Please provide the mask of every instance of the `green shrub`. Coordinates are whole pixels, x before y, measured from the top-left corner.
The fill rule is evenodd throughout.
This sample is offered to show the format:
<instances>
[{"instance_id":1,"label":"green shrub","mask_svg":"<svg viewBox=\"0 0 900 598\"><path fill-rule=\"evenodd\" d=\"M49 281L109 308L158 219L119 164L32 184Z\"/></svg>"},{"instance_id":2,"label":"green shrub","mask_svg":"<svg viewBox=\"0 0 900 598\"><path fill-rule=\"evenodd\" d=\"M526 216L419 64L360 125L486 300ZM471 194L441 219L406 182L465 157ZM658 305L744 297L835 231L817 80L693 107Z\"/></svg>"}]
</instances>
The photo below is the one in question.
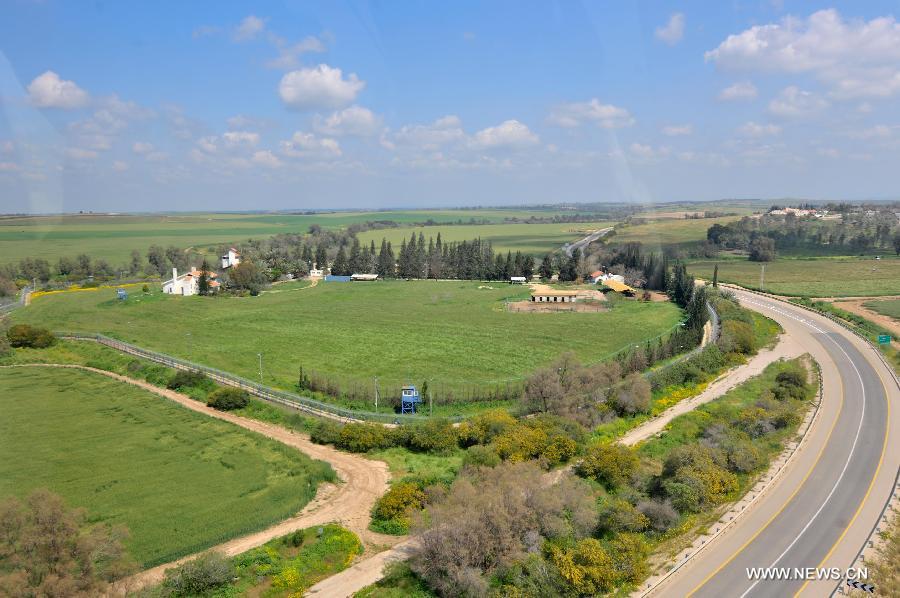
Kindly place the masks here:
<instances>
[{"instance_id":1,"label":"green shrub","mask_svg":"<svg viewBox=\"0 0 900 598\"><path fill-rule=\"evenodd\" d=\"M403 427L400 432L407 447L415 451L426 452L438 454L447 454L458 447L458 434L452 423L444 419L429 419L423 422L417 422Z\"/></svg>"},{"instance_id":2,"label":"green shrub","mask_svg":"<svg viewBox=\"0 0 900 598\"><path fill-rule=\"evenodd\" d=\"M645 530L650 525L650 521L648 517L637 509L629 501L619 498L611 498L600 510L600 529L610 532L616 533L627 532L640 532Z\"/></svg>"},{"instance_id":3,"label":"green shrub","mask_svg":"<svg viewBox=\"0 0 900 598\"><path fill-rule=\"evenodd\" d=\"M44 328L36 327L26 324L17 324L9 328L7 332L7 336L9 343L12 347L31 348L46 348L56 343L56 337L48 330Z\"/></svg>"},{"instance_id":4,"label":"green shrub","mask_svg":"<svg viewBox=\"0 0 900 598\"><path fill-rule=\"evenodd\" d=\"M756 340L754 331L752 325L748 323L736 320L728 320L722 322L719 343L720 349L726 353L735 352L747 355L755 354L756 350Z\"/></svg>"},{"instance_id":5,"label":"green shrub","mask_svg":"<svg viewBox=\"0 0 900 598\"><path fill-rule=\"evenodd\" d=\"M382 532L400 535L408 533L410 524L410 514L414 511L425 507L427 496L418 483L405 481L396 483L377 501L372 510L373 527Z\"/></svg>"},{"instance_id":6,"label":"green shrub","mask_svg":"<svg viewBox=\"0 0 900 598\"><path fill-rule=\"evenodd\" d=\"M192 370L178 370L169 380L165 387L171 390L179 390L183 388L200 387L212 386L212 381L201 372Z\"/></svg>"},{"instance_id":7,"label":"green shrub","mask_svg":"<svg viewBox=\"0 0 900 598\"><path fill-rule=\"evenodd\" d=\"M498 466L501 461L499 456L491 446L475 445L467 449L463 459L463 465L469 467L477 467L481 466L490 467Z\"/></svg>"},{"instance_id":8,"label":"green shrub","mask_svg":"<svg viewBox=\"0 0 900 598\"><path fill-rule=\"evenodd\" d=\"M361 453L379 449L389 448L397 445L397 435L390 429L378 424L370 423L351 423L343 426L339 432L336 447L349 451Z\"/></svg>"},{"instance_id":9,"label":"green shrub","mask_svg":"<svg viewBox=\"0 0 900 598\"><path fill-rule=\"evenodd\" d=\"M517 426L519 422L507 410L495 409L478 414L462 422L458 428L459 441L464 447L479 444L483 445L488 444L495 438L508 430Z\"/></svg>"},{"instance_id":10,"label":"green shrub","mask_svg":"<svg viewBox=\"0 0 900 598\"><path fill-rule=\"evenodd\" d=\"M230 387L225 387L217 390L210 394L207 400L207 405L221 411L227 411L246 407L249 403L249 396L247 392L241 389Z\"/></svg>"},{"instance_id":11,"label":"green shrub","mask_svg":"<svg viewBox=\"0 0 900 598\"><path fill-rule=\"evenodd\" d=\"M317 444L326 444L337 445L339 442L342 425L332 420L323 419L316 422L310 433L310 439Z\"/></svg>"},{"instance_id":12,"label":"green shrub","mask_svg":"<svg viewBox=\"0 0 900 598\"><path fill-rule=\"evenodd\" d=\"M584 458L576 464L575 471L579 476L594 479L609 488L613 488L625 484L637 469L639 462L637 454L629 447L616 443L595 443L586 449Z\"/></svg>"},{"instance_id":13,"label":"green shrub","mask_svg":"<svg viewBox=\"0 0 900 598\"><path fill-rule=\"evenodd\" d=\"M221 553L209 552L166 572L165 580L162 585L163 595L175 597L200 595L230 583L234 573L231 563Z\"/></svg>"}]
</instances>

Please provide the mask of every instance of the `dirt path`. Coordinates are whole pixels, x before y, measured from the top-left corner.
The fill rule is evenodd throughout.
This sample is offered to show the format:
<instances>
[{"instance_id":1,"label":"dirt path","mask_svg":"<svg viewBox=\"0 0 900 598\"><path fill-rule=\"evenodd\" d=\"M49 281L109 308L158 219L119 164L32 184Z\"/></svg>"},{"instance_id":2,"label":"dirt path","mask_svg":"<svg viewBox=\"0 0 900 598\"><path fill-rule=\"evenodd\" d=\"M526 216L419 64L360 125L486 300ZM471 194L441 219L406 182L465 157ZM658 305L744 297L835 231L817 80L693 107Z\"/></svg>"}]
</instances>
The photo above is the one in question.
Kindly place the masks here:
<instances>
[{"instance_id":1,"label":"dirt path","mask_svg":"<svg viewBox=\"0 0 900 598\"><path fill-rule=\"evenodd\" d=\"M633 445L662 431L673 419L722 396L727 392L750 378L761 374L767 366L780 359L792 359L805 353L803 347L787 334L783 332L774 348L764 349L744 364L734 367L717 378L700 394L682 401L671 407L656 417L634 428L617 441L623 444Z\"/></svg>"},{"instance_id":2,"label":"dirt path","mask_svg":"<svg viewBox=\"0 0 900 598\"><path fill-rule=\"evenodd\" d=\"M369 531L370 511L376 500L387 491L390 474L386 463L342 452L327 446L312 443L306 436L286 429L229 413L215 410L183 394L157 387L147 382L91 367L66 364L24 364L0 368L27 367L49 367L77 369L93 372L131 384L178 403L189 409L242 427L297 449L312 458L328 462L337 473L343 484L322 484L315 498L297 515L258 532L230 540L211 548L231 557L261 545L274 538L308 527L335 522L359 535L366 546L366 558L375 553L374 549L395 544L403 539ZM152 568L125 579L117 585L116 591L120 594L158 583L163 579L166 570L192 558L197 555L190 555L177 561Z\"/></svg>"},{"instance_id":3,"label":"dirt path","mask_svg":"<svg viewBox=\"0 0 900 598\"><path fill-rule=\"evenodd\" d=\"M863 317L892 332L893 342L896 346L900 337L900 322L889 316L877 312L866 307L864 304L868 302L880 299L900 299L900 297L894 296L892 297L879 297L844 299L837 298L824 300L831 302L839 308Z\"/></svg>"}]
</instances>

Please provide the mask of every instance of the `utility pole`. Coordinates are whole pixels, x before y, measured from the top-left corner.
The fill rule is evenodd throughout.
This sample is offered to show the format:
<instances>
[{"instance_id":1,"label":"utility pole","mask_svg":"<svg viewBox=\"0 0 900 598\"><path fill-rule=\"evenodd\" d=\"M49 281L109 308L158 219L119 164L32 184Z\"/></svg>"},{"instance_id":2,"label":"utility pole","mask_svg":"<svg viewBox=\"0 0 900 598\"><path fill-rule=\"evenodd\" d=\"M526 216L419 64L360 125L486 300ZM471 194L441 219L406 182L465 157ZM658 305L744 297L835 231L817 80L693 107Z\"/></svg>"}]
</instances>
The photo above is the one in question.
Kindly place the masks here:
<instances>
[{"instance_id":1,"label":"utility pole","mask_svg":"<svg viewBox=\"0 0 900 598\"><path fill-rule=\"evenodd\" d=\"M378 397L379 399L378 393L378 384L377 375L374 379L375 404L375 411L377 414L378 410Z\"/></svg>"},{"instance_id":2,"label":"utility pole","mask_svg":"<svg viewBox=\"0 0 900 598\"><path fill-rule=\"evenodd\" d=\"M262 357L261 353L258 353L259 365L259 374L261 385L263 384L262 363Z\"/></svg>"},{"instance_id":3,"label":"utility pole","mask_svg":"<svg viewBox=\"0 0 900 598\"><path fill-rule=\"evenodd\" d=\"M764 283L765 267L765 263L761 264L760 285L760 291L764 291Z\"/></svg>"}]
</instances>

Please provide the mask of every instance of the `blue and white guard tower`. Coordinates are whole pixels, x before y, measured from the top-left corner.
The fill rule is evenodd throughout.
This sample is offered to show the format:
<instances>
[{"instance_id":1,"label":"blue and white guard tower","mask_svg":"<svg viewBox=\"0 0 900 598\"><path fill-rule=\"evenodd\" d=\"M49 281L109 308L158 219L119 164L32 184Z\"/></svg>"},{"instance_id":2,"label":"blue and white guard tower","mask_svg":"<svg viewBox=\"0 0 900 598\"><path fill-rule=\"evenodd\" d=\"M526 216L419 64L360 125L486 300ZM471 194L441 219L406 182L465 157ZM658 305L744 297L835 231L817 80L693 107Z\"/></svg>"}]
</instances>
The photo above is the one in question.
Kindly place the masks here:
<instances>
[{"instance_id":1,"label":"blue and white guard tower","mask_svg":"<svg viewBox=\"0 0 900 598\"><path fill-rule=\"evenodd\" d=\"M416 414L417 405L422 402L421 401L420 395L416 387L412 385L403 386L401 392L401 414Z\"/></svg>"}]
</instances>

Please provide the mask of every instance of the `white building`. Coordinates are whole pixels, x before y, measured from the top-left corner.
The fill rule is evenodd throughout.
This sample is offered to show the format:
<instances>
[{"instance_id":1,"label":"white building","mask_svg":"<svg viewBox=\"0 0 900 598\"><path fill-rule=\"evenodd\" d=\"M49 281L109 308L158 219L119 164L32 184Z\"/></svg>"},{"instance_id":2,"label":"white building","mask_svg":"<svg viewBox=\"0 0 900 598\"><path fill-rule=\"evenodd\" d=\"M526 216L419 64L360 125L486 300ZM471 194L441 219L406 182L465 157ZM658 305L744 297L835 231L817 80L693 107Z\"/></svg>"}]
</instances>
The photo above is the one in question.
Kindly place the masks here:
<instances>
[{"instance_id":1,"label":"white building","mask_svg":"<svg viewBox=\"0 0 900 598\"><path fill-rule=\"evenodd\" d=\"M310 269L309 274L309 279L323 278L324 274L323 269L317 269L318 264L314 263L312 268Z\"/></svg>"},{"instance_id":2,"label":"white building","mask_svg":"<svg viewBox=\"0 0 900 598\"><path fill-rule=\"evenodd\" d=\"M239 252L233 247L231 247L226 254L221 257L221 268L226 269L239 264L241 260L241 256Z\"/></svg>"},{"instance_id":3,"label":"white building","mask_svg":"<svg viewBox=\"0 0 900 598\"><path fill-rule=\"evenodd\" d=\"M163 293L170 294L188 296L199 294L199 279L202 272L195 268L183 275L179 276L176 268L172 269L173 278L163 283ZM216 272L207 272L211 291L217 291L221 284L216 280L217 276Z\"/></svg>"}]
</instances>

